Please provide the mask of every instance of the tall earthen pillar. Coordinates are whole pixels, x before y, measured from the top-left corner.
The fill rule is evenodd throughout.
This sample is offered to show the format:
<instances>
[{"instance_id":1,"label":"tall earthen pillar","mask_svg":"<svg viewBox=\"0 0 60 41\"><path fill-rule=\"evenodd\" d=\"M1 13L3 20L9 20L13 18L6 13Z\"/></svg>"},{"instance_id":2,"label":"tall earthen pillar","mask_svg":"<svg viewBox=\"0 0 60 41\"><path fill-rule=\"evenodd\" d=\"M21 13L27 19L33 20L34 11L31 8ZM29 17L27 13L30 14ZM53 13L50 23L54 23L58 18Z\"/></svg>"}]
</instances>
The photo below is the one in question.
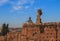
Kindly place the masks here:
<instances>
[{"instance_id":1,"label":"tall earthen pillar","mask_svg":"<svg viewBox=\"0 0 60 41\"><path fill-rule=\"evenodd\" d=\"M36 24L38 24L42 23L41 20L42 10L39 9L37 12Z\"/></svg>"}]
</instances>

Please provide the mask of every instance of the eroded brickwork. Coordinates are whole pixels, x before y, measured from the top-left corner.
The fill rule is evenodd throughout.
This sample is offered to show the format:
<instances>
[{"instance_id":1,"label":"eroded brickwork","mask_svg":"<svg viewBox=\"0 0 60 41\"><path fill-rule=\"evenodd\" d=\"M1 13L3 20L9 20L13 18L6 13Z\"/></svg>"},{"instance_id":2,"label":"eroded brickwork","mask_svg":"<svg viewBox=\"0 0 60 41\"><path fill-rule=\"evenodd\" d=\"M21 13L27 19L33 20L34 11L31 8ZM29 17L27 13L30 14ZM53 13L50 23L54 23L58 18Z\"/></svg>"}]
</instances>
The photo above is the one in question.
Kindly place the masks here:
<instances>
[{"instance_id":1,"label":"eroded brickwork","mask_svg":"<svg viewBox=\"0 0 60 41\"><path fill-rule=\"evenodd\" d=\"M37 16L36 23L33 23L31 19L31 18L30 16L28 22L23 24L21 29L19 28L14 28L10 29L10 31L7 35L3 36L0 36L0 41L60 41L60 22L52 22L42 23L41 21L41 17L40 17L42 13L41 10L38 10Z\"/></svg>"}]
</instances>

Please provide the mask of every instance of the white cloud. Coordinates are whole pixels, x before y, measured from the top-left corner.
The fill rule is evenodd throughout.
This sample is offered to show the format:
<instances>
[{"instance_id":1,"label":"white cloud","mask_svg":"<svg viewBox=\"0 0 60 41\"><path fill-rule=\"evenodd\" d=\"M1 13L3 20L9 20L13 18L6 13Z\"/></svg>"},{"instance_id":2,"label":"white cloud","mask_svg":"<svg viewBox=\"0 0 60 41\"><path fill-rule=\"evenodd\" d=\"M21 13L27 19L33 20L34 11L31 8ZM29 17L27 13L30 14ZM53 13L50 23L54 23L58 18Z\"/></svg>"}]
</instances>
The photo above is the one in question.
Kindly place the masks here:
<instances>
[{"instance_id":1,"label":"white cloud","mask_svg":"<svg viewBox=\"0 0 60 41\"><path fill-rule=\"evenodd\" d=\"M32 5L34 4L35 0L19 0L16 2L12 2L14 1L9 2L12 4L12 9L15 10L23 9L23 8L27 9ZM25 5L28 4L30 5Z\"/></svg>"},{"instance_id":2,"label":"white cloud","mask_svg":"<svg viewBox=\"0 0 60 41\"><path fill-rule=\"evenodd\" d=\"M15 1L11 0L0 0L0 6L4 5L5 3L10 4L11 4L12 9L10 10L13 11L23 9L29 9L29 7L33 5L35 1L36 0L13 0ZM25 5L28 4L30 5Z\"/></svg>"},{"instance_id":3,"label":"white cloud","mask_svg":"<svg viewBox=\"0 0 60 41\"><path fill-rule=\"evenodd\" d=\"M15 1L11 0L0 0L0 6L4 5L5 3L10 4L11 4L12 9L10 10L13 11L14 11L22 9L29 9L35 2L35 0L13 0ZM29 5L26 5L27 4Z\"/></svg>"},{"instance_id":4,"label":"white cloud","mask_svg":"<svg viewBox=\"0 0 60 41\"><path fill-rule=\"evenodd\" d=\"M2 5L7 2L9 1L7 0L0 0L0 5Z\"/></svg>"},{"instance_id":5,"label":"white cloud","mask_svg":"<svg viewBox=\"0 0 60 41\"><path fill-rule=\"evenodd\" d=\"M14 6L13 8L14 10L18 10L22 7L20 6Z\"/></svg>"}]
</instances>

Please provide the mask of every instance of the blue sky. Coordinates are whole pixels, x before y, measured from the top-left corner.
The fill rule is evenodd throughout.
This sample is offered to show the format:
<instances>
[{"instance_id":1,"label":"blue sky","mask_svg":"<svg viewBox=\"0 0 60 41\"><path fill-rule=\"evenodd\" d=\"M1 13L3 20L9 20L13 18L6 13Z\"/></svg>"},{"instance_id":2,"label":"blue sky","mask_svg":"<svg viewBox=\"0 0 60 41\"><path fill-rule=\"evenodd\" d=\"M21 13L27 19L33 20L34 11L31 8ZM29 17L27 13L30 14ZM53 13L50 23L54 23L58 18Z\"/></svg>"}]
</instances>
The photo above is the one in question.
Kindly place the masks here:
<instances>
[{"instance_id":1,"label":"blue sky","mask_svg":"<svg viewBox=\"0 0 60 41\"><path fill-rule=\"evenodd\" d=\"M37 9L42 9L43 15L42 13L41 19L42 17L42 22L60 22L60 0L0 0L0 25L4 24L2 23L7 23L11 25L9 26L16 27L20 27L23 23L27 21L29 17L31 17L33 22L37 21L36 20L36 15Z\"/></svg>"}]
</instances>

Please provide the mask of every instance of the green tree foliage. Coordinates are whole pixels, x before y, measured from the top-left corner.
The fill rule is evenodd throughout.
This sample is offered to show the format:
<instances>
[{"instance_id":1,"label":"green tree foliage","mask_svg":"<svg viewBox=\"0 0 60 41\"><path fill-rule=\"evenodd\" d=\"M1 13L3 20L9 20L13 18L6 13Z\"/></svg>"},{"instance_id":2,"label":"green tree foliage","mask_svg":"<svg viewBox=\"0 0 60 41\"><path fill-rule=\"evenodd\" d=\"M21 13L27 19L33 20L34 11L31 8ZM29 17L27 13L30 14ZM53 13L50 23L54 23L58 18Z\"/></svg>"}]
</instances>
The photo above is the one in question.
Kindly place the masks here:
<instances>
[{"instance_id":1,"label":"green tree foliage","mask_svg":"<svg viewBox=\"0 0 60 41\"><path fill-rule=\"evenodd\" d=\"M5 22L2 26L2 28L1 32L4 37L9 31L8 24L6 26Z\"/></svg>"},{"instance_id":2,"label":"green tree foliage","mask_svg":"<svg viewBox=\"0 0 60 41\"><path fill-rule=\"evenodd\" d=\"M7 24L6 29L7 34L9 31L9 26L8 28L9 24Z\"/></svg>"}]
</instances>

